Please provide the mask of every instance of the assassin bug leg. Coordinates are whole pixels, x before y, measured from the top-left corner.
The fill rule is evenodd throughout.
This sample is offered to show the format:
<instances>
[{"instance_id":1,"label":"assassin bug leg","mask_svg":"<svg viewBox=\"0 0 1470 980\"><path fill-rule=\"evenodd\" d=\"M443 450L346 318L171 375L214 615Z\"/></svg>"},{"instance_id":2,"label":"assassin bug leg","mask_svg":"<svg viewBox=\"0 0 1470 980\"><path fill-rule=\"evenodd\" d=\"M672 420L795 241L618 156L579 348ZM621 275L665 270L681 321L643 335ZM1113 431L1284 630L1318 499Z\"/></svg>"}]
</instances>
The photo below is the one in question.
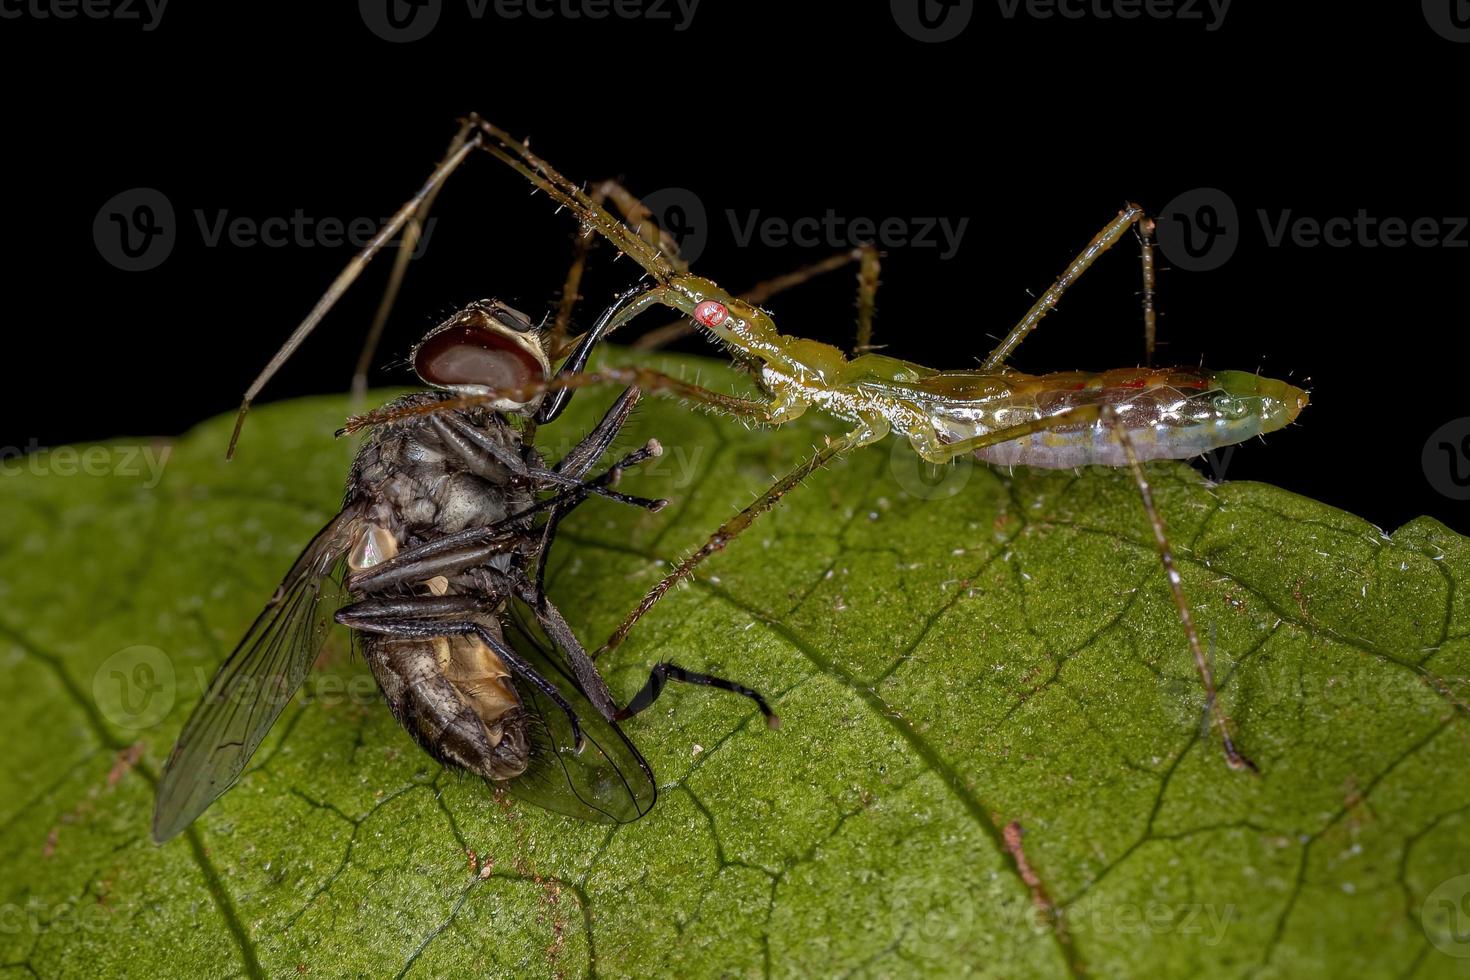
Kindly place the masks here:
<instances>
[{"instance_id":1,"label":"assassin bug leg","mask_svg":"<svg viewBox=\"0 0 1470 980\"><path fill-rule=\"evenodd\" d=\"M1144 218L1144 212L1138 204L1129 203L1112 222L1096 235L1073 261L995 348L982 364L982 371L997 371L1003 368L1005 362L1024 339L1057 304L1065 292L1096 260L1100 255L1116 243L1128 229ZM1147 296L1152 300L1151 288Z\"/></svg>"},{"instance_id":2,"label":"assassin bug leg","mask_svg":"<svg viewBox=\"0 0 1470 980\"><path fill-rule=\"evenodd\" d=\"M639 231L644 240L658 247L680 271L687 271L687 263L678 255L678 242L656 225L650 212L640 199L616 181L608 180L596 185L588 195L592 203L601 207L610 199L626 221ZM566 275L556 316L551 332L551 349L557 351L566 337L576 305L581 298L580 287L588 254L597 237L597 232L591 228L584 228L576 235L573 257ZM656 233L656 242L649 237Z\"/></svg>"},{"instance_id":3,"label":"assassin bug leg","mask_svg":"<svg viewBox=\"0 0 1470 980\"><path fill-rule=\"evenodd\" d=\"M1152 368L1154 361L1157 330L1157 314L1155 306L1156 288L1156 269L1154 240L1156 221L1152 217L1144 216L1139 221L1136 228L1140 244L1140 258L1142 277L1141 297L1145 339L1145 364Z\"/></svg>"},{"instance_id":4,"label":"assassin bug leg","mask_svg":"<svg viewBox=\"0 0 1470 980\"><path fill-rule=\"evenodd\" d=\"M870 244L859 248L858 294L857 303L857 331L853 354L859 355L872 350L873 321L876 310L876 293L880 283L881 261L880 253Z\"/></svg>"},{"instance_id":5,"label":"assassin bug leg","mask_svg":"<svg viewBox=\"0 0 1470 980\"><path fill-rule=\"evenodd\" d=\"M876 440L886 434L886 428L875 420L868 428L858 430L830 443L774 484L742 511L724 523L701 547L684 559L646 594L642 601L624 620L593 657L601 656L620 645L636 623L678 582L690 576L698 565L726 547L730 542L778 503L781 498L808 476L844 452ZM985 446L1001 444L1038 431L1085 424L1097 420L1099 413L1095 406L1084 407L1001 430L954 445L955 451L948 459L967 454Z\"/></svg>"},{"instance_id":6,"label":"assassin bug leg","mask_svg":"<svg viewBox=\"0 0 1470 980\"><path fill-rule=\"evenodd\" d=\"M1103 417L1123 447L1131 473L1149 519L1155 545L1206 696L1206 709L1213 724L1219 731L1227 764L1237 771L1259 772L1257 766L1237 749L1232 734L1230 720L1218 700L1212 665L1202 648L1167 536L1164 522L1155 504L1151 487L1136 454L1130 436L1119 421L1115 410L1109 407Z\"/></svg>"},{"instance_id":7,"label":"assassin bug leg","mask_svg":"<svg viewBox=\"0 0 1470 980\"><path fill-rule=\"evenodd\" d=\"M587 374L562 376L550 381L484 395L471 395L452 397L430 404L406 406L390 406L350 418L339 434L351 434L364 429L410 418L432 415L486 405L505 395L532 395L565 388L579 388L612 383L635 386L647 392L665 393L731 416L759 424L773 424L796 416L779 416L773 402L721 393L650 369L638 367L609 367Z\"/></svg>"},{"instance_id":8,"label":"assassin bug leg","mask_svg":"<svg viewBox=\"0 0 1470 980\"><path fill-rule=\"evenodd\" d=\"M646 594L639 604L623 621L600 649L593 654L594 659L618 648L636 623L678 582L690 576L698 565L724 548L758 518L776 505L782 497L808 476L854 445L857 440L850 435L829 443L771 486L751 504L721 525L701 547L684 559Z\"/></svg>"}]
</instances>

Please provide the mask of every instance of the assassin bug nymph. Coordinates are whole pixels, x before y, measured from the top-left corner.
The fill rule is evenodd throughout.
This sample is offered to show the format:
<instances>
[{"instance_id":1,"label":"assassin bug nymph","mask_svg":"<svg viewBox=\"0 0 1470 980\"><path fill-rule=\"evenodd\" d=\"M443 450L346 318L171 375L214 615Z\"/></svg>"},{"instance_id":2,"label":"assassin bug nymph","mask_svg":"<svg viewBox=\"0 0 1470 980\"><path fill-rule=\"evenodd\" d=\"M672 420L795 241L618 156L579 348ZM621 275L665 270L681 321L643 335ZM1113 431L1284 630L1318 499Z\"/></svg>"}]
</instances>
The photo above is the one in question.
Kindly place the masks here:
<instances>
[{"instance_id":1,"label":"assassin bug nymph","mask_svg":"<svg viewBox=\"0 0 1470 980\"><path fill-rule=\"evenodd\" d=\"M356 455L341 512L308 545L267 606L214 678L184 727L159 783L152 835L161 843L179 833L232 784L310 669L334 620L355 630L363 656L397 719L432 757L506 785L511 793L542 807L590 820L628 822L648 812L657 793L651 770L617 723L652 705L668 679L708 685L751 698L773 726L777 719L760 693L727 680L660 662L627 707L618 708L601 676L543 587L547 555L558 521L591 495L657 511L666 502L623 494L611 488L620 473L662 451L652 440L593 479L586 476L620 432L640 394L629 386L590 433L554 466L547 466L512 416L544 424L559 416L566 400L541 395L496 398L470 409L431 414L376 428ZM391 407L408 408L552 379L544 337L522 313L490 300L473 303L428 333L413 352L418 378L437 390L404 395ZM582 349L567 360L573 371L587 359Z\"/></svg>"},{"instance_id":2,"label":"assassin bug nymph","mask_svg":"<svg viewBox=\"0 0 1470 980\"><path fill-rule=\"evenodd\" d=\"M643 614L705 560L722 549L799 483L835 457L893 434L907 439L921 458L938 464L969 455L991 464L1065 468L1096 464L1129 469L1140 493L1156 546L1205 695L1205 709L1232 769L1256 769L1235 744L1228 718L1217 699L1212 666L1201 644L1141 461L1187 458L1283 428L1293 422L1309 401L1306 390L1249 372L1153 368L1152 359L1155 332L1153 222L1133 203L1100 231L975 370L939 370L871 352L873 298L877 285L878 254L867 247L835 262L820 263L743 296L732 295L711 280L690 273L673 240L649 226L647 208L617 184L605 183L588 192L559 173L520 141L476 115L463 120L448 154L421 189L344 270L247 392L236 422L236 438L252 399L393 234L420 226L440 186L475 149L495 157L576 217L582 229L578 256L567 279L555 336L566 324L577 294L586 247L599 235L636 262L653 282L624 294L613 316L603 318L586 337L606 336L655 305L671 308L714 339L751 373L761 397L749 398L713 391L643 367L605 369L594 373L564 372L552 381L448 400L443 406L414 406L375 412L353 421L352 428L385 424L410 416L481 404L491 398L551 391L563 399L576 387L613 381L667 394L759 424L782 424L814 406L848 423L851 429L793 469L722 526L651 589L598 653L614 649ZM1027 376L1005 361L1084 272L1132 229L1141 242L1143 315L1149 367ZM861 262L856 356L824 343L780 333L771 315L757 305L764 296L854 259ZM612 215L603 204L612 203L636 228ZM402 277L402 253L392 283ZM956 297L957 314L969 312ZM392 299L392 284L379 318Z\"/></svg>"}]
</instances>

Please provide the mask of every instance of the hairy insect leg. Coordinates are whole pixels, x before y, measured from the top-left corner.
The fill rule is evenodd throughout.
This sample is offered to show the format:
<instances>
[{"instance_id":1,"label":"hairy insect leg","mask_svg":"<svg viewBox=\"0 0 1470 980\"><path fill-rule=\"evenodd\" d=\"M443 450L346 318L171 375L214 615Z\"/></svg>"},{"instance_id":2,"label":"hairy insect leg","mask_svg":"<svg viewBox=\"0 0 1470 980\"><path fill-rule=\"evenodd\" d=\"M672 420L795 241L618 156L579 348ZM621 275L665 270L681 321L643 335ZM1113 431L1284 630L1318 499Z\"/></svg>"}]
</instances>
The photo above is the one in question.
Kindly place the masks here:
<instances>
[{"instance_id":1,"label":"hairy insect leg","mask_svg":"<svg viewBox=\"0 0 1470 980\"><path fill-rule=\"evenodd\" d=\"M603 235L619 251L628 255L661 283L679 273L680 269L658 247L647 242L595 201L584 191L530 151L528 146L478 116L472 115L470 121L486 139L477 144L491 155L516 171L559 204L570 210L583 226Z\"/></svg>"},{"instance_id":2,"label":"hairy insect leg","mask_svg":"<svg viewBox=\"0 0 1470 980\"><path fill-rule=\"evenodd\" d=\"M337 622L356 630L389 637L409 639L472 635L490 648L506 667L539 690L561 709L568 719L579 753L585 743L577 713L554 685L499 637L482 624L468 620L438 620L430 617L464 610L449 600L476 599L462 596L411 596L386 599L368 599L343 608L336 613Z\"/></svg>"},{"instance_id":3,"label":"hairy insect leg","mask_svg":"<svg viewBox=\"0 0 1470 980\"><path fill-rule=\"evenodd\" d=\"M1096 260L1099 256L1117 242L1128 229L1144 218L1144 212L1138 204L1129 203L1118 216L1099 232L995 348L983 362L982 371L998 371L1023 340L1057 304L1064 293Z\"/></svg>"},{"instance_id":4,"label":"hairy insect leg","mask_svg":"<svg viewBox=\"0 0 1470 980\"><path fill-rule=\"evenodd\" d=\"M1141 297L1145 338L1145 364L1152 368L1154 361L1157 331L1156 290L1156 268L1154 242L1156 223L1153 218L1145 215L1138 222L1136 229L1140 244L1140 258L1142 278Z\"/></svg>"},{"instance_id":5,"label":"hairy insect leg","mask_svg":"<svg viewBox=\"0 0 1470 980\"><path fill-rule=\"evenodd\" d=\"M872 350L873 320L876 310L876 293L880 283L881 257L876 248L866 244L858 250L860 254L858 275L857 314L857 328L854 355L860 355Z\"/></svg>"},{"instance_id":6,"label":"hairy insect leg","mask_svg":"<svg viewBox=\"0 0 1470 980\"><path fill-rule=\"evenodd\" d=\"M712 687L746 697L755 702L771 728L779 727L780 719L761 694L753 689L724 678L687 670L667 661L655 664L645 685L623 708L614 714L613 720L622 721L632 717L651 706L661 694L669 680Z\"/></svg>"},{"instance_id":7,"label":"hairy insect leg","mask_svg":"<svg viewBox=\"0 0 1470 980\"><path fill-rule=\"evenodd\" d=\"M1097 421L1101 415L1101 407L1094 405L1084 405L1038 419L999 429L967 439L953 442L941 442L936 439L926 443L916 444L914 448L920 457L931 463L941 463L948 462L978 450L1005 443L1040 432L1072 425L1081 425Z\"/></svg>"},{"instance_id":8,"label":"hairy insect leg","mask_svg":"<svg viewBox=\"0 0 1470 980\"><path fill-rule=\"evenodd\" d=\"M845 451L873 440L873 434L864 429L830 442L777 481L748 506L725 522L695 551L678 563L674 570L653 586L632 612L628 615L593 657L601 656L617 648L635 625L673 586L690 576L698 565L720 551L778 503L781 498L807 477Z\"/></svg>"},{"instance_id":9,"label":"hairy insect leg","mask_svg":"<svg viewBox=\"0 0 1470 980\"><path fill-rule=\"evenodd\" d=\"M418 192L404 204L346 266L246 391L239 410L226 453L227 459L233 456L245 418L255 398L269 381L358 277L366 266L414 215L423 203L460 165L479 143L478 138L470 138L436 168Z\"/></svg>"},{"instance_id":10,"label":"hairy insect leg","mask_svg":"<svg viewBox=\"0 0 1470 980\"><path fill-rule=\"evenodd\" d=\"M360 402L366 393L372 361L379 345L388 319L395 304L408 268L422 236L427 216L442 187L442 183L433 188L423 199L405 224L397 253L382 297L358 357L351 384L351 393L355 403ZM472 127L468 121L462 121L456 134L452 139L440 166L454 157L464 145Z\"/></svg>"},{"instance_id":11,"label":"hairy insect leg","mask_svg":"<svg viewBox=\"0 0 1470 980\"><path fill-rule=\"evenodd\" d=\"M1258 767L1237 749L1232 734L1230 720L1218 700L1212 664L1202 648L1167 536L1163 519L1156 506L1151 487L1136 454L1130 436L1110 407L1104 417L1122 446L1134 481L1149 519L1156 549L1173 597L1206 697L1206 712L1213 725L1219 731L1227 764L1233 769L1258 773Z\"/></svg>"},{"instance_id":12,"label":"hairy insect leg","mask_svg":"<svg viewBox=\"0 0 1470 980\"><path fill-rule=\"evenodd\" d=\"M458 396L424 404L387 406L350 418L338 434L351 434L366 428L406 419L440 414L491 404L505 397L530 398L541 392L613 383L638 387L647 392L666 393L712 410L759 424L775 424L796 418L805 405L784 406L770 400L743 397L719 392L644 367L610 367L584 374L573 374L487 394Z\"/></svg>"},{"instance_id":13,"label":"hairy insect leg","mask_svg":"<svg viewBox=\"0 0 1470 980\"><path fill-rule=\"evenodd\" d=\"M654 221L651 213L641 200L618 181L606 180L594 186L587 195L595 206L604 207L609 200L644 241L660 249L677 271L686 272L689 264L679 255L677 241ZM588 254L597 237L597 231L590 227L583 227L576 236L572 259L565 278L556 316L550 335L549 349L558 350L567 335L575 308L580 299L580 288Z\"/></svg>"}]
</instances>

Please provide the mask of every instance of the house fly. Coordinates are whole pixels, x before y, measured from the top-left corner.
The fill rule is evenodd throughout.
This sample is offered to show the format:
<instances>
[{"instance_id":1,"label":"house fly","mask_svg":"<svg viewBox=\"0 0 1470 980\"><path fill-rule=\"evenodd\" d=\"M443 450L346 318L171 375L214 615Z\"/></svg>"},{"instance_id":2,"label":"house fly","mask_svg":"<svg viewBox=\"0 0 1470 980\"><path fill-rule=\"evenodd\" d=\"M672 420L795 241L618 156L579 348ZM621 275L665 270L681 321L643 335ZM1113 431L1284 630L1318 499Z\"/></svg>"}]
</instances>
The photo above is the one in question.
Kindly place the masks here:
<instances>
[{"instance_id":1,"label":"house fly","mask_svg":"<svg viewBox=\"0 0 1470 980\"><path fill-rule=\"evenodd\" d=\"M750 697L773 725L776 718L760 693L732 682L660 662L627 707L620 708L564 617L543 591L545 562L557 522L590 495L656 510L665 503L612 490L620 472L662 451L653 439L592 479L587 475L616 437L640 395L629 386L589 434L555 465L548 466L513 419L551 422L566 403L553 397L495 398L471 409L431 414L378 428L364 441L351 470L341 512L312 540L208 688L182 730L159 782L152 834L159 843L176 835L231 786L308 672L334 621L355 631L362 655L396 718L432 758L473 772L544 808L593 821L629 822L649 812L657 792L650 767L617 724L653 703L669 679L708 685ZM494 300L474 302L429 332L412 352L415 372L432 390L408 394L392 405L408 408L552 378L544 334L524 315ZM586 360L585 350L567 360L574 370Z\"/></svg>"}]
</instances>

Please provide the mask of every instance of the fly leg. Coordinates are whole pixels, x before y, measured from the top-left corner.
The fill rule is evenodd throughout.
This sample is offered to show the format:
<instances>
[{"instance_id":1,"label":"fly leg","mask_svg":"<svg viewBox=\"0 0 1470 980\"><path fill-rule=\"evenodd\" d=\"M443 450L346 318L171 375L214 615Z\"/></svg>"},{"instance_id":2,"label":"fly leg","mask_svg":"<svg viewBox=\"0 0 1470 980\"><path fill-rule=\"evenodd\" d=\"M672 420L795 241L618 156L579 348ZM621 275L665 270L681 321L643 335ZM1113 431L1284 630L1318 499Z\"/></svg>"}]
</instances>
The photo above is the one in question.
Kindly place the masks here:
<instances>
[{"instance_id":1,"label":"fly leg","mask_svg":"<svg viewBox=\"0 0 1470 980\"><path fill-rule=\"evenodd\" d=\"M625 389L596 426L575 446L552 467L558 473L577 478L584 476L601 456L605 453L624 426L641 396L640 390L634 386Z\"/></svg>"},{"instance_id":2,"label":"fly leg","mask_svg":"<svg viewBox=\"0 0 1470 980\"><path fill-rule=\"evenodd\" d=\"M367 599L337 611L336 621L353 629L388 637L412 639L472 635L487 646L509 669L539 690L562 710L569 722L579 752L585 743L577 713L554 685L491 630L484 625L470 620L440 619L436 617L457 615L476 610L483 611L483 601L471 596L411 596L379 599Z\"/></svg>"},{"instance_id":3,"label":"fly leg","mask_svg":"<svg viewBox=\"0 0 1470 980\"><path fill-rule=\"evenodd\" d=\"M983 362L982 371L998 372L1021 342L1058 303L1063 294L1096 260L1101 254L1119 241L1127 230L1142 221L1147 221L1141 206L1129 202L1112 222L1096 235L1043 295L1035 303ZM1150 240L1146 243L1145 282L1145 308L1146 330L1152 319L1152 249ZM1152 227L1150 222L1149 233L1151 237Z\"/></svg>"},{"instance_id":4,"label":"fly leg","mask_svg":"<svg viewBox=\"0 0 1470 980\"><path fill-rule=\"evenodd\" d=\"M485 466L486 458L492 459L539 489L562 488L576 489L654 511L659 510L667 504L666 500L645 498L620 493L605 486L612 479L601 481L585 481L545 467L528 463L483 430L470 424L457 413L431 415L431 422L444 442L455 450L474 472L484 477L495 475ZM650 451L643 457L659 455L657 451Z\"/></svg>"},{"instance_id":5,"label":"fly leg","mask_svg":"<svg viewBox=\"0 0 1470 980\"><path fill-rule=\"evenodd\" d=\"M879 440L888 433L887 425L880 419L872 419L860 428L828 443L767 489L748 506L725 522L695 551L685 558L647 593L636 608L628 615L594 656L600 656L611 651L621 644L633 627L672 587L690 576L698 565L728 546L730 542L776 505L783 496L835 457L849 450Z\"/></svg>"},{"instance_id":6,"label":"fly leg","mask_svg":"<svg viewBox=\"0 0 1470 980\"><path fill-rule=\"evenodd\" d=\"M1151 487L1135 452L1131 439L1111 407L1103 416L1122 446L1134 481L1149 519L1156 549L1173 597L1206 697L1206 711L1213 726L1219 730L1227 763L1232 769L1258 773L1258 767L1237 749L1232 735L1231 722L1218 700L1212 665L1202 648L1167 536L1163 520L1155 504Z\"/></svg>"},{"instance_id":7,"label":"fly leg","mask_svg":"<svg viewBox=\"0 0 1470 980\"><path fill-rule=\"evenodd\" d=\"M347 587L354 592L376 592L425 581L440 575L450 575L485 564L492 558L506 553L524 533L518 526L536 514L569 503L573 505L586 497L591 487L614 479L623 466L637 464L652 455L647 446L626 456L606 472L593 480L579 482L534 505L492 524L467 529L400 552L391 558L350 575L347 580Z\"/></svg>"},{"instance_id":8,"label":"fly leg","mask_svg":"<svg viewBox=\"0 0 1470 980\"><path fill-rule=\"evenodd\" d=\"M613 716L613 721L623 721L650 707L662 692L668 680L708 686L738 694L754 701L766 719L768 726L773 729L780 726L780 718L772 710L763 696L755 690L727 679L687 670L672 663L661 662L655 664L645 685L626 705Z\"/></svg>"},{"instance_id":9,"label":"fly leg","mask_svg":"<svg viewBox=\"0 0 1470 980\"><path fill-rule=\"evenodd\" d=\"M640 287L634 287L621 294L600 316L592 328L580 338L555 375L554 382L583 372L595 347L604 338L616 316L643 291ZM564 387L553 387L544 398L534 417L534 421L537 425L553 421L563 413L573 394L573 389Z\"/></svg>"},{"instance_id":10,"label":"fly leg","mask_svg":"<svg viewBox=\"0 0 1470 980\"><path fill-rule=\"evenodd\" d=\"M552 468L558 473L575 478L582 478L608 448L626 422L641 393L637 387L628 387L618 398L595 427ZM528 600L533 608L539 611L546 604L544 588L545 575L551 544L561 520L580 503L580 499L565 506L552 509L542 530L542 540L536 561L534 595ZM639 451L650 456L661 455L662 447L656 440L651 440ZM625 457L608 473L613 481L632 457Z\"/></svg>"},{"instance_id":11,"label":"fly leg","mask_svg":"<svg viewBox=\"0 0 1470 980\"><path fill-rule=\"evenodd\" d=\"M555 605L545 598L539 581L535 583L523 579L518 585L517 592L531 607L538 621L548 636L563 655L587 698L605 719L613 722L618 709L605 682L573 631Z\"/></svg>"},{"instance_id":12,"label":"fly leg","mask_svg":"<svg viewBox=\"0 0 1470 980\"><path fill-rule=\"evenodd\" d=\"M542 538L536 561L534 598L530 600L533 608L539 610L546 604L544 586L545 573L551 544L560 521L585 499L586 495L579 495L565 504L551 507L550 515L542 529ZM584 486L600 481L615 482L625 468L638 464L648 459L661 455L663 447L655 440L650 440L645 446L625 456L595 481L588 481Z\"/></svg>"}]
</instances>

